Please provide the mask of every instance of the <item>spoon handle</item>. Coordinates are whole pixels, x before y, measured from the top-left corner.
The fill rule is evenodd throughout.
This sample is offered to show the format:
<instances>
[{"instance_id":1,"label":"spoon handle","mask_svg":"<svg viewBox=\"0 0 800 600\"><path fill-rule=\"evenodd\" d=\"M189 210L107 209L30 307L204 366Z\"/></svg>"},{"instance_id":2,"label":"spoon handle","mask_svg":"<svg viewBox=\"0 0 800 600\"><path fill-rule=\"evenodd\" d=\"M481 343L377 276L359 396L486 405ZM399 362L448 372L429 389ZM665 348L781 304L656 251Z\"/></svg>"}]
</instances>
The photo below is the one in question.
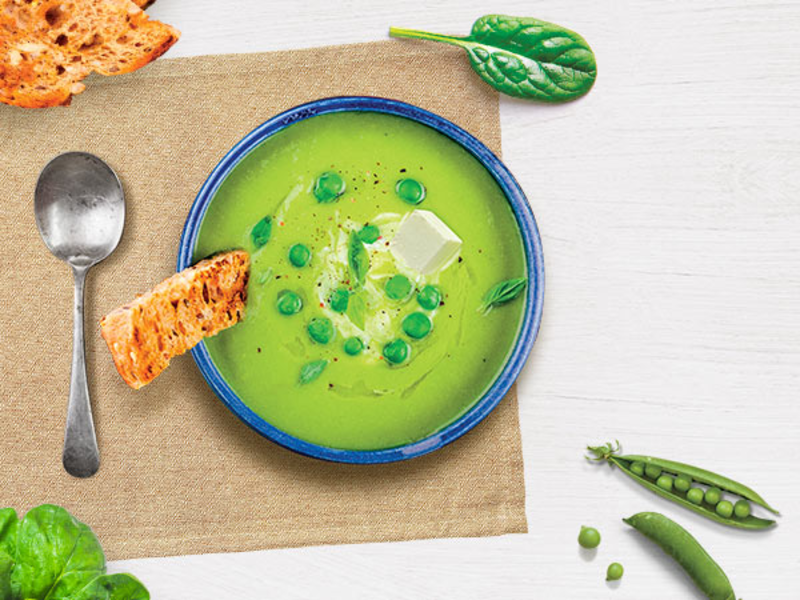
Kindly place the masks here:
<instances>
[{"instance_id":1,"label":"spoon handle","mask_svg":"<svg viewBox=\"0 0 800 600\"><path fill-rule=\"evenodd\" d=\"M99 468L100 461L88 390L85 360L83 315L85 278L89 267L73 267L75 284L74 305L73 357L63 454L63 466L71 476L84 478L94 475Z\"/></svg>"}]
</instances>

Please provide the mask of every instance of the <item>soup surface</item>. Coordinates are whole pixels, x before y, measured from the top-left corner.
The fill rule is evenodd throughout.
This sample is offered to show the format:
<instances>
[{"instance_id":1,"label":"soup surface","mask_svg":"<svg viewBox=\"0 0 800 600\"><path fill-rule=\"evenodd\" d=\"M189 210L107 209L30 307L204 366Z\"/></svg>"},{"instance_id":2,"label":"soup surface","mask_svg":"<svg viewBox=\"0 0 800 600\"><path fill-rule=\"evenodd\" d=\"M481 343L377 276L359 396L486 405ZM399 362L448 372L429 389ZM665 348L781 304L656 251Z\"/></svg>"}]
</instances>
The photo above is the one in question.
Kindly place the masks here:
<instances>
[{"instance_id":1,"label":"soup surface","mask_svg":"<svg viewBox=\"0 0 800 600\"><path fill-rule=\"evenodd\" d=\"M264 141L235 167L214 196L202 223L194 255L196 260L227 249L243 248L251 252L251 272L245 321L206 341L213 362L242 401L272 425L303 440L333 448L363 450L392 448L425 438L458 418L480 398L501 370L519 332L525 294L488 312L481 308L488 291L500 281L526 276L524 253L516 220L500 187L475 158L446 136L411 120L379 113L345 112L318 116L295 123Z\"/></svg>"}]
</instances>

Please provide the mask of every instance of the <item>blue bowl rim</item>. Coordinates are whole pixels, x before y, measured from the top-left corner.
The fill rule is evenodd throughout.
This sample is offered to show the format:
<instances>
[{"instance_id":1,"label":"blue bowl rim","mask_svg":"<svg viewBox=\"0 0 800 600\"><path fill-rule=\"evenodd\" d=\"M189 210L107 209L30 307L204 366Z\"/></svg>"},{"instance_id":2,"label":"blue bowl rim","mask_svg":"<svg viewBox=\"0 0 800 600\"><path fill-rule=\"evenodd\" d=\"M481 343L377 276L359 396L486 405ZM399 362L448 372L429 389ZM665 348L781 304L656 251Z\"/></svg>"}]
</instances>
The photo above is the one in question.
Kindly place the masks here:
<instances>
[{"instance_id":1,"label":"blue bowl rim","mask_svg":"<svg viewBox=\"0 0 800 600\"><path fill-rule=\"evenodd\" d=\"M358 464L386 463L413 458L432 452L452 442L468 432L487 416L505 396L517 378L532 349L541 321L544 297L544 264L541 240L533 214L523 191L511 173L495 154L474 136L443 117L413 105L385 98L365 96L340 96L320 99L296 106L267 120L235 144L215 167L199 191L191 207L182 232L176 268L179 272L191 265L194 249L205 212L220 186L236 165L264 140L298 121L324 114L349 111L375 112L404 117L428 126L450 138L468 151L489 171L500 186L510 203L520 229L526 258L529 284L526 292L524 313L515 344L503 368L490 387L474 405L447 426L423 439L403 446L377 450L347 450L318 445L293 436L272 425L249 408L224 380L214 364L203 341L190 351L203 377L218 397L239 419L261 435L286 448L304 455L328 461Z\"/></svg>"}]
</instances>

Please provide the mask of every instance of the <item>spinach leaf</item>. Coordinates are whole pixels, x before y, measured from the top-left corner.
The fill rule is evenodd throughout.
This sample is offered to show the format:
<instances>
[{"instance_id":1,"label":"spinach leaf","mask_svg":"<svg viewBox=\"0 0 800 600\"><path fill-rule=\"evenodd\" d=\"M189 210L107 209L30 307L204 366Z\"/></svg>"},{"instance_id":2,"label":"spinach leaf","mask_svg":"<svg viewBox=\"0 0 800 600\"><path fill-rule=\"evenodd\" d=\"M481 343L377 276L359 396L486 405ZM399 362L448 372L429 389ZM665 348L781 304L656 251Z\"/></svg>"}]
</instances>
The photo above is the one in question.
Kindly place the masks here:
<instances>
[{"instance_id":1,"label":"spinach leaf","mask_svg":"<svg viewBox=\"0 0 800 600\"><path fill-rule=\"evenodd\" d=\"M0 600L149 600L149 594L142 584L130 575L105 575L105 557L99 542L89 527L76 519L65 509L52 505L43 505L29 511L21 521L12 509L0 509Z\"/></svg>"},{"instance_id":2,"label":"spinach leaf","mask_svg":"<svg viewBox=\"0 0 800 600\"><path fill-rule=\"evenodd\" d=\"M0 510L0 552L4 552L8 555L12 557L16 555L16 544L17 530L19 522L16 512L13 508L4 508Z\"/></svg>"},{"instance_id":3,"label":"spinach leaf","mask_svg":"<svg viewBox=\"0 0 800 600\"><path fill-rule=\"evenodd\" d=\"M150 600L150 594L141 582L133 576L126 574L116 574L114 575L103 575L93 580L84 588L69 599L71 600Z\"/></svg>"},{"instance_id":4,"label":"spinach leaf","mask_svg":"<svg viewBox=\"0 0 800 600\"><path fill-rule=\"evenodd\" d=\"M251 239L256 249L259 249L268 243L271 237L272 229L272 220L270 216L265 216L254 226L251 232Z\"/></svg>"},{"instance_id":5,"label":"spinach leaf","mask_svg":"<svg viewBox=\"0 0 800 600\"><path fill-rule=\"evenodd\" d=\"M11 574L14 566L14 562L10 555L0 550L0 600L11 600L12 596L11 587Z\"/></svg>"},{"instance_id":6,"label":"spinach leaf","mask_svg":"<svg viewBox=\"0 0 800 600\"><path fill-rule=\"evenodd\" d=\"M491 309L509 302L519 296L521 292L525 289L527 282L527 278L516 278L500 282L491 288L484 298L484 300L480 310L487 314Z\"/></svg>"},{"instance_id":7,"label":"spinach leaf","mask_svg":"<svg viewBox=\"0 0 800 600\"><path fill-rule=\"evenodd\" d=\"M328 365L328 361L323 359L310 362L306 364L301 368L299 380L300 384L307 384L317 379L322 373Z\"/></svg>"},{"instance_id":8,"label":"spinach leaf","mask_svg":"<svg viewBox=\"0 0 800 600\"><path fill-rule=\"evenodd\" d=\"M473 69L490 85L502 93L521 98L557 103L573 100L587 93L596 81L597 69L594 54L586 41L578 34L558 25L532 18L497 15L487 15L475 21L470 36L460 37L390 27L390 36L437 41L463 47L467 52Z\"/></svg>"},{"instance_id":9,"label":"spinach leaf","mask_svg":"<svg viewBox=\"0 0 800 600\"><path fill-rule=\"evenodd\" d=\"M352 231L350 235L348 251L348 262L352 278L356 287L361 287L365 282L370 265L369 255L362 241L356 232Z\"/></svg>"},{"instance_id":10,"label":"spinach leaf","mask_svg":"<svg viewBox=\"0 0 800 600\"><path fill-rule=\"evenodd\" d=\"M21 522L17 532L16 564L11 579L12 589L19 598L39 600L60 600L65 599L105 572L105 558L98 540L87 526L79 522L63 508L51 505L43 505L29 511Z\"/></svg>"}]
</instances>

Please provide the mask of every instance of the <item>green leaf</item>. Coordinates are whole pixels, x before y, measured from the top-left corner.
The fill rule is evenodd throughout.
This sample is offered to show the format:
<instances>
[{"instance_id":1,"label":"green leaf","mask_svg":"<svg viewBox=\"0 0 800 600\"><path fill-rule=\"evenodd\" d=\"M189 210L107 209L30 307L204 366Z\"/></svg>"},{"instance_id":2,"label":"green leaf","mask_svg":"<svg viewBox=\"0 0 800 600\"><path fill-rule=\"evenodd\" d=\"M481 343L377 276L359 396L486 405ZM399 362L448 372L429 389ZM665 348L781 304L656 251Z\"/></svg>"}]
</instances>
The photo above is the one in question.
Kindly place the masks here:
<instances>
[{"instance_id":1,"label":"green leaf","mask_svg":"<svg viewBox=\"0 0 800 600\"><path fill-rule=\"evenodd\" d=\"M89 527L76 519L65 509L54 505L43 505L29 511L21 521L12 508L0 509L0 600L149 600L149 594L144 586L130 574L106 575L105 557L98 540Z\"/></svg>"},{"instance_id":2,"label":"green leaf","mask_svg":"<svg viewBox=\"0 0 800 600\"><path fill-rule=\"evenodd\" d=\"M85 587L68 600L150 600L150 594L143 584L130 574L116 574L114 575L103 575L94 579Z\"/></svg>"},{"instance_id":3,"label":"green leaf","mask_svg":"<svg viewBox=\"0 0 800 600\"><path fill-rule=\"evenodd\" d=\"M354 230L350 235L348 251L348 263L353 281L355 286L360 287L364 284L370 265L369 254L357 233Z\"/></svg>"},{"instance_id":4,"label":"green leaf","mask_svg":"<svg viewBox=\"0 0 800 600\"><path fill-rule=\"evenodd\" d=\"M483 303L480 310L485 313L489 312L493 308L503 305L518 297L525 288L527 284L527 278L514 278L499 283L491 288L484 298Z\"/></svg>"},{"instance_id":5,"label":"green leaf","mask_svg":"<svg viewBox=\"0 0 800 600\"><path fill-rule=\"evenodd\" d=\"M29 511L19 525L17 533L16 562L11 578L11 586L15 598L29 600L70 600L73 594L86 586L91 580L105 573L105 558L99 542L87 525L80 522L61 507L50 505L43 505Z\"/></svg>"},{"instance_id":6,"label":"green leaf","mask_svg":"<svg viewBox=\"0 0 800 600\"><path fill-rule=\"evenodd\" d=\"M362 296L358 294L350 295L347 314L351 322L361 330L365 330L366 317L367 309L366 304Z\"/></svg>"},{"instance_id":7,"label":"green leaf","mask_svg":"<svg viewBox=\"0 0 800 600\"><path fill-rule=\"evenodd\" d=\"M265 216L254 226L251 232L251 238L256 249L259 249L268 243L271 237L272 227L272 218L269 216Z\"/></svg>"},{"instance_id":8,"label":"green leaf","mask_svg":"<svg viewBox=\"0 0 800 600\"><path fill-rule=\"evenodd\" d=\"M533 18L498 15L488 15L478 19L474 24L470 35L466 37L449 36L413 30L390 28L390 36L437 41L463 47L467 52L473 69L490 85L502 93L521 98L556 103L570 101L582 96L590 90L596 80L597 70L594 54L586 41L578 34L560 26Z\"/></svg>"},{"instance_id":9,"label":"green leaf","mask_svg":"<svg viewBox=\"0 0 800 600\"><path fill-rule=\"evenodd\" d=\"M0 509L0 551L4 552L8 555L12 557L16 555L16 541L19 522L16 512L13 508Z\"/></svg>"},{"instance_id":10,"label":"green leaf","mask_svg":"<svg viewBox=\"0 0 800 600\"><path fill-rule=\"evenodd\" d=\"M306 364L301 368L299 380L300 384L307 384L317 379L322 373L328 365L328 360L316 360Z\"/></svg>"},{"instance_id":11,"label":"green leaf","mask_svg":"<svg viewBox=\"0 0 800 600\"><path fill-rule=\"evenodd\" d=\"M11 588L11 574L15 563L11 556L4 551L0 551L0 600L12 600L13 598Z\"/></svg>"}]
</instances>

